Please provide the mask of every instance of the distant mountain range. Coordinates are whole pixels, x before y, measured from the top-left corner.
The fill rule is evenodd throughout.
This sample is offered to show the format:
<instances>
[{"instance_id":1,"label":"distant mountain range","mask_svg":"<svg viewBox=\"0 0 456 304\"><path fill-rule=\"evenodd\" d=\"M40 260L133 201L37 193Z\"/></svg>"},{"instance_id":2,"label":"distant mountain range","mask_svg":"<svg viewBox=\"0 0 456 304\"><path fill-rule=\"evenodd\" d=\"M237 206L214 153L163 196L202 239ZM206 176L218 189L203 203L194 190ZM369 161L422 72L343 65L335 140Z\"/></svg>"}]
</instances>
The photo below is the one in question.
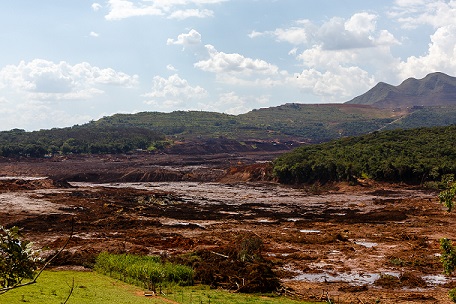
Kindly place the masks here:
<instances>
[{"instance_id":1,"label":"distant mountain range","mask_svg":"<svg viewBox=\"0 0 456 304\"><path fill-rule=\"evenodd\" d=\"M422 79L409 78L401 83L400 85L396 86L381 82L367 92L347 102L349 104L370 105L379 108L410 108L416 106L432 107L441 106L456 105L456 77L452 77L443 73L437 72L428 75Z\"/></svg>"}]
</instances>

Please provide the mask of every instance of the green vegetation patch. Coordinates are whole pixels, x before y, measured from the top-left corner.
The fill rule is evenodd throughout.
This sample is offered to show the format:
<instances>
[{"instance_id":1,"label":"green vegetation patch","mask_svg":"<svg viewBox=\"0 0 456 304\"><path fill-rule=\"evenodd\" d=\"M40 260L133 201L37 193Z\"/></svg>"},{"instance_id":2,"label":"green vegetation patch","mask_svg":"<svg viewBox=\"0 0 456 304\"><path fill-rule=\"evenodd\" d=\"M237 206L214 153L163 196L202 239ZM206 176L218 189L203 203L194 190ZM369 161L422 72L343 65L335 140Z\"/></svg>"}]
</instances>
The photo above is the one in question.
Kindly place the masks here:
<instances>
[{"instance_id":1,"label":"green vegetation patch","mask_svg":"<svg viewBox=\"0 0 456 304\"><path fill-rule=\"evenodd\" d=\"M52 154L61 153L65 154L76 153L89 153L93 154L106 153L122 153L131 151L137 149L147 149L156 143L165 139L163 135L153 130L137 127L125 127L113 126L99 127L89 124L83 126L76 126L68 128L45 130L31 132L27 132L23 130L16 129L9 131L0 132L0 156L10 157L15 156L42 157L48 154Z\"/></svg>"},{"instance_id":2,"label":"green vegetation patch","mask_svg":"<svg viewBox=\"0 0 456 304\"><path fill-rule=\"evenodd\" d=\"M168 284L191 285L193 282L193 269L187 266L167 262L162 264L160 257L154 256L141 256L126 254L112 254L104 252L97 257L94 269L98 272L104 274L131 284L150 289L155 289L158 284Z\"/></svg>"},{"instance_id":3,"label":"green vegetation patch","mask_svg":"<svg viewBox=\"0 0 456 304\"><path fill-rule=\"evenodd\" d=\"M456 173L456 147L454 143L456 139L456 126L445 127L423 128L408 130L401 130L377 132L358 137L346 138L322 144L305 146L299 148L276 159L274 163L274 173L281 183L304 183L338 181L354 181L359 178L368 178L381 181L420 183L439 180L443 175Z\"/></svg>"}]
</instances>

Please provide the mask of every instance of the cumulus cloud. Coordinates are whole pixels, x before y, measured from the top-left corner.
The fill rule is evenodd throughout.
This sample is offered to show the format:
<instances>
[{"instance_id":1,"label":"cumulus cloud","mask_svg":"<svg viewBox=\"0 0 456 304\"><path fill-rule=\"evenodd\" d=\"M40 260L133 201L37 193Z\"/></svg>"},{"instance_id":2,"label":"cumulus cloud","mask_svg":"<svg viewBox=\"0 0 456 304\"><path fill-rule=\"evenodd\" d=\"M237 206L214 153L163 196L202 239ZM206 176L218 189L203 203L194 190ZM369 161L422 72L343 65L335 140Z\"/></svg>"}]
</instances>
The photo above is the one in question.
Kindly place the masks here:
<instances>
[{"instance_id":1,"label":"cumulus cloud","mask_svg":"<svg viewBox=\"0 0 456 304\"><path fill-rule=\"evenodd\" d=\"M222 112L229 114L236 115L248 112L254 108L256 108L260 105L265 104L269 101L269 96L265 95L257 96L240 96L234 92L229 92L225 93L221 93L219 96L218 101L215 108L221 109Z\"/></svg>"},{"instance_id":2,"label":"cumulus cloud","mask_svg":"<svg viewBox=\"0 0 456 304\"><path fill-rule=\"evenodd\" d=\"M180 19L180 20L192 17L202 18L211 17L213 16L214 12L208 9L203 9L200 7L207 5L212 5L224 2L229 0L165 0L167 1L149 0L136 1L130 0L109 0L109 13L104 17L108 20L119 20L132 17L145 16L167 16L167 18L176 19Z\"/></svg>"},{"instance_id":3,"label":"cumulus cloud","mask_svg":"<svg viewBox=\"0 0 456 304\"><path fill-rule=\"evenodd\" d=\"M390 16L400 22L404 28L415 28L421 25L430 25L436 28L449 25L456 25L456 1L452 0L396 0L395 5L391 11Z\"/></svg>"},{"instance_id":4,"label":"cumulus cloud","mask_svg":"<svg viewBox=\"0 0 456 304\"><path fill-rule=\"evenodd\" d=\"M179 71L171 64L169 64L166 66L167 70L175 72Z\"/></svg>"},{"instance_id":5,"label":"cumulus cloud","mask_svg":"<svg viewBox=\"0 0 456 304\"><path fill-rule=\"evenodd\" d=\"M190 30L188 34L183 34L185 33L178 35L177 40L170 38L167 41L167 45L182 45L184 48L190 46L196 46L201 44L202 39L201 34L197 31L193 29L191 30Z\"/></svg>"},{"instance_id":6,"label":"cumulus cloud","mask_svg":"<svg viewBox=\"0 0 456 304\"><path fill-rule=\"evenodd\" d=\"M93 3L91 7L92 7L92 8L95 12L100 10L102 7L102 5L98 3Z\"/></svg>"},{"instance_id":7,"label":"cumulus cloud","mask_svg":"<svg viewBox=\"0 0 456 304\"><path fill-rule=\"evenodd\" d=\"M236 53L226 53L217 51L213 45L205 45L210 57L206 60L202 60L194 64L195 67L207 72L219 74L225 73L230 74L241 74L245 76L251 76L252 74L269 75L277 74L279 70L278 67L263 60L247 58L240 54Z\"/></svg>"},{"instance_id":8,"label":"cumulus cloud","mask_svg":"<svg viewBox=\"0 0 456 304\"><path fill-rule=\"evenodd\" d=\"M279 28L272 31L260 32L252 31L248 37L255 38L261 36L274 36L278 42L286 42L297 46L301 45L306 46L320 46L324 49L335 50L362 48L369 48L381 45L393 45L399 43L392 34L385 30L377 31L376 22L378 16L370 13L363 12L352 15L348 20L338 17L334 17L320 25L315 24L308 20L300 20L296 22L296 25L288 28Z\"/></svg>"},{"instance_id":9,"label":"cumulus cloud","mask_svg":"<svg viewBox=\"0 0 456 304\"><path fill-rule=\"evenodd\" d=\"M424 55L419 57L413 56L410 57L400 64L399 69L401 75L403 79L410 77L423 77L430 72L435 71L443 71L452 74L456 74L456 25L449 25L438 28L435 33L431 37L431 41L428 52Z\"/></svg>"},{"instance_id":10,"label":"cumulus cloud","mask_svg":"<svg viewBox=\"0 0 456 304\"><path fill-rule=\"evenodd\" d=\"M362 92L376 84L373 76L370 76L368 72L358 67L344 67L340 66L336 68L322 72L315 69L308 69L298 74L296 74L288 79L289 82L299 88L305 93L311 93L316 95L322 97L324 102L340 102L352 96L354 92Z\"/></svg>"},{"instance_id":11,"label":"cumulus cloud","mask_svg":"<svg viewBox=\"0 0 456 304\"><path fill-rule=\"evenodd\" d=\"M204 103L198 103L197 109L206 111L219 112L234 115L245 113L255 108L258 108L268 103L271 95L240 95L232 90L228 92L224 92L219 94L215 101Z\"/></svg>"},{"instance_id":12,"label":"cumulus cloud","mask_svg":"<svg viewBox=\"0 0 456 304\"><path fill-rule=\"evenodd\" d=\"M456 74L456 17L456 0L396 0L393 8L390 13L390 17L394 19L401 24L403 28L412 30L422 26L432 27L435 31L429 38L429 46L427 51L421 56L411 56L403 60L398 66L398 75L403 79L410 77L415 77L420 78L431 72L440 71L451 74Z\"/></svg>"},{"instance_id":13,"label":"cumulus cloud","mask_svg":"<svg viewBox=\"0 0 456 304\"><path fill-rule=\"evenodd\" d=\"M154 76L151 92L144 94L144 97L149 98L144 103L165 108L170 108L185 104L186 101L208 97L208 92L203 88L199 86L191 86L187 80L180 78L178 74L174 74L166 79L159 76Z\"/></svg>"},{"instance_id":14,"label":"cumulus cloud","mask_svg":"<svg viewBox=\"0 0 456 304\"><path fill-rule=\"evenodd\" d=\"M21 101L21 102L15 97L13 102L5 101L4 106L0 101L0 114L2 114L2 118L0 121L0 130L10 130L14 128L18 128L28 130L32 130L45 129L49 128L49 123L52 122L52 127L64 127L87 122L94 117L82 114L71 114L52 104L42 101L35 100Z\"/></svg>"},{"instance_id":15,"label":"cumulus cloud","mask_svg":"<svg viewBox=\"0 0 456 304\"><path fill-rule=\"evenodd\" d=\"M137 84L137 76L131 76L121 72L118 72L110 68L101 68L92 66L85 62L73 65L63 61L56 63L41 59L36 59L29 62L22 61L17 65L10 65L6 66L0 70L0 89L7 90L12 90L21 94L26 95L28 99L49 100L64 100L89 99L104 92L99 87L99 85L111 85L127 87L131 87Z\"/></svg>"},{"instance_id":16,"label":"cumulus cloud","mask_svg":"<svg viewBox=\"0 0 456 304\"><path fill-rule=\"evenodd\" d=\"M110 0L108 1L110 12L104 17L108 20L119 20L131 17L146 16L157 16L164 15L164 12L160 9L153 6L141 4L137 5L131 1L125 0Z\"/></svg>"},{"instance_id":17,"label":"cumulus cloud","mask_svg":"<svg viewBox=\"0 0 456 304\"><path fill-rule=\"evenodd\" d=\"M89 33L90 36L95 38L99 37L99 34L95 32L94 33L93 31Z\"/></svg>"},{"instance_id":18,"label":"cumulus cloud","mask_svg":"<svg viewBox=\"0 0 456 304\"><path fill-rule=\"evenodd\" d=\"M332 102L336 101L341 102L350 98L355 94L364 92L375 84L375 77L367 71L374 71L374 75L381 76L382 71L396 71L398 60L394 58L390 48L401 43L387 29L378 29L377 22L379 16L375 14L366 12L354 13L350 18L333 17L319 25L309 20L298 20L293 26L260 33L255 31L248 35L252 38L263 36L273 37L276 41L290 43L293 47L288 54L294 57L301 63L302 71L291 75L282 72L282 80L276 81L272 80L271 84L276 86L281 85L299 88L303 93L319 96L322 101Z\"/></svg>"}]
</instances>

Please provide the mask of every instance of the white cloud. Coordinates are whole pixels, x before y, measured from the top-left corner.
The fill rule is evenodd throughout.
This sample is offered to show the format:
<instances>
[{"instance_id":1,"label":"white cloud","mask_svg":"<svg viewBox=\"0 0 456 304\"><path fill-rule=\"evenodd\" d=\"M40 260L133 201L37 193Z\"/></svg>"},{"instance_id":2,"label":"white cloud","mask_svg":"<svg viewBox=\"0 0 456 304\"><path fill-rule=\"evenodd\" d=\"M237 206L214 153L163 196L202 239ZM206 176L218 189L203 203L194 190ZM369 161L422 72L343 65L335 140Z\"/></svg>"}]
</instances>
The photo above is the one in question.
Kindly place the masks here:
<instances>
[{"instance_id":1,"label":"white cloud","mask_svg":"<svg viewBox=\"0 0 456 304\"><path fill-rule=\"evenodd\" d=\"M171 64L169 64L166 66L167 70L175 72L179 71Z\"/></svg>"},{"instance_id":2,"label":"white cloud","mask_svg":"<svg viewBox=\"0 0 456 304\"><path fill-rule=\"evenodd\" d=\"M453 24L456 25L456 0L395 0L395 6L390 13L390 16L400 22L404 28L415 28L421 25L430 25L436 28Z\"/></svg>"},{"instance_id":3,"label":"white cloud","mask_svg":"<svg viewBox=\"0 0 456 304\"><path fill-rule=\"evenodd\" d=\"M220 112L235 115L245 113L255 108L258 108L268 103L271 96L267 95L254 96L252 95L239 95L233 91L228 92L224 92L219 94L218 98L215 102L207 103L198 103L198 109L209 111Z\"/></svg>"},{"instance_id":4,"label":"white cloud","mask_svg":"<svg viewBox=\"0 0 456 304\"><path fill-rule=\"evenodd\" d=\"M170 37L167 41L167 45L181 45L185 47L183 48L190 46L196 46L201 44L202 38L200 33L193 29L191 30L190 30L188 34L182 34L178 35L177 39L175 40L171 38Z\"/></svg>"},{"instance_id":5,"label":"white cloud","mask_svg":"<svg viewBox=\"0 0 456 304\"><path fill-rule=\"evenodd\" d=\"M145 16L167 16L167 18L176 19L184 19L192 17L202 18L211 17L214 15L213 11L206 9L201 9L201 6L218 4L229 0L161 0L163 1L151 0L136 1L130 0L109 0L109 13L104 17L108 20L119 20L132 17Z\"/></svg>"},{"instance_id":6,"label":"white cloud","mask_svg":"<svg viewBox=\"0 0 456 304\"><path fill-rule=\"evenodd\" d=\"M102 5L98 3L93 3L91 7L92 7L92 8L95 12L100 10L102 7Z\"/></svg>"},{"instance_id":7,"label":"white cloud","mask_svg":"<svg viewBox=\"0 0 456 304\"><path fill-rule=\"evenodd\" d=\"M280 42L287 42L294 45L315 46L320 46L325 49L332 50L363 48L369 48L384 44L393 45L399 43L392 34L385 30L377 31L376 26L376 21L379 16L369 13L364 12L360 13L356 13L347 20L338 17L334 17L319 26L308 20L300 20L296 22L296 25L288 28L279 28L272 31L261 32L253 31L248 36L254 38L265 35L274 37Z\"/></svg>"},{"instance_id":8,"label":"white cloud","mask_svg":"<svg viewBox=\"0 0 456 304\"><path fill-rule=\"evenodd\" d=\"M167 78L156 76L154 78L151 92L145 94L143 95L149 99L144 102L147 104L158 106L159 105L166 108L185 104L186 101L208 97L208 92L203 88L199 86L192 87L187 80L180 78L178 74L175 74Z\"/></svg>"},{"instance_id":9,"label":"white cloud","mask_svg":"<svg viewBox=\"0 0 456 304\"><path fill-rule=\"evenodd\" d=\"M202 18L213 17L215 13L211 10L205 9L202 10L198 9L187 9L185 10L178 10L172 13L167 17L170 19L175 19L182 20L193 17L198 18Z\"/></svg>"},{"instance_id":10,"label":"white cloud","mask_svg":"<svg viewBox=\"0 0 456 304\"><path fill-rule=\"evenodd\" d=\"M127 87L131 87L137 84L137 76L131 76L121 72L118 72L110 68L103 69L92 66L88 63L83 62L75 65L71 65L63 61L56 63L41 59L35 59L29 62L22 61L17 65L10 65L6 66L0 70L0 89L9 91L12 90L24 96L29 99L48 100L74 100L78 99L82 100L89 99L104 92L97 86L102 85L113 85Z\"/></svg>"},{"instance_id":11,"label":"white cloud","mask_svg":"<svg viewBox=\"0 0 456 304\"><path fill-rule=\"evenodd\" d=\"M99 34L95 32L93 32L93 31L89 33L89 36L94 37L94 38L99 37Z\"/></svg>"},{"instance_id":12,"label":"white cloud","mask_svg":"<svg viewBox=\"0 0 456 304\"><path fill-rule=\"evenodd\" d=\"M246 76L251 76L252 74L267 75L273 75L278 73L278 67L263 60L247 58L237 53L233 53L229 54L217 51L213 45L205 45L209 55L209 59L200 61L194 64L194 66L204 71L219 74L225 73L232 74L238 74Z\"/></svg>"},{"instance_id":13,"label":"white cloud","mask_svg":"<svg viewBox=\"0 0 456 304\"><path fill-rule=\"evenodd\" d=\"M273 31L267 31L263 32L253 31L248 35L251 38L255 38L263 36L272 36L276 38L280 42L287 42L294 45L300 45L309 43L312 39L312 37L317 29L309 20L300 20L296 22L296 26L291 27L287 28L278 28Z\"/></svg>"},{"instance_id":14,"label":"white cloud","mask_svg":"<svg viewBox=\"0 0 456 304\"><path fill-rule=\"evenodd\" d=\"M0 108L0 113L2 114L2 118L0 121L0 130L10 130L14 128L19 128L28 130L49 129L49 123L52 122L52 127L64 127L87 122L94 118L88 115L70 114L48 103L41 101L31 101L19 102L16 98L14 103L11 102Z\"/></svg>"},{"instance_id":15,"label":"white cloud","mask_svg":"<svg viewBox=\"0 0 456 304\"><path fill-rule=\"evenodd\" d=\"M296 74L288 79L289 83L301 89L305 93L311 93L316 95L322 97L324 102L342 102L353 96L353 92L357 92L362 93L367 89L375 85L374 77L370 76L368 72L354 66L350 67L337 66L339 67L323 72L313 69L304 70L302 73Z\"/></svg>"},{"instance_id":16,"label":"white cloud","mask_svg":"<svg viewBox=\"0 0 456 304\"><path fill-rule=\"evenodd\" d=\"M440 71L452 74L456 74L456 25L448 25L437 29L435 33L431 37L431 41L428 52L424 55L419 57L412 56L400 64L399 70L403 79L410 77L423 77L427 74L434 71Z\"/></svg>"},{"instance_id":17,"label":"white cloud","mask_svg":"<svg viewBox=\"0 0 456 304\"><path fill-rule=\"evenodd\" d=\"M108 20L119 20L131 17L146 16L157 16L164 15L164 12L160 9L154 6L146 5L141 5L137 6L132 1L124 0L108 0L110 12L104 17Z\"/></svg>"}]
</instances>

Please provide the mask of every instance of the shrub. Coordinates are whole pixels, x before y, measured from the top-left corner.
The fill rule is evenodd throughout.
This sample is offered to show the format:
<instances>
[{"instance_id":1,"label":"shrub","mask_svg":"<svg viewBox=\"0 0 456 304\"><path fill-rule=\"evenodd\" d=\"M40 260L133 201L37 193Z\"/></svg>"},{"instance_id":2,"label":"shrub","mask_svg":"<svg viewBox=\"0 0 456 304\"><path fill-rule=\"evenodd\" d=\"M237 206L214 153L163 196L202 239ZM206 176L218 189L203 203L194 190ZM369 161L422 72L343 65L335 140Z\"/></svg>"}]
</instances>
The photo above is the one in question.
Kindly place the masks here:
<instances>
[{"instance_id":1,"label":"shrub","mask_svg":"<svg viewBox=\"0 0 456 304\"><path fill-rule=\"evenodd\" d=\"M39 259L36 254L32 249L30 241L22 240L18 228L16 227L9 229L0 226L0 288L7 288L21 284L23 279L32 279L35 271L38 266Z\"/></svg>"},{"instance_id":2,"label":"shrub","mask_svg":"<svg viewBox=\"0 0 456 304\"><path fill-rule=\"evenodd\" d=\"M157 256L140 256L128 254L110 254L105 252L99 254L96 260L94 269L99 272L112 277L138 286L142 286L146 288L150 288L158 284L176 283L182 285L191 285L193 281L193 270L187 266L169 263L162 263L161 258Z\"/></svg>"},{"instance_id":3,"label":"shrub","mask_svg":"<svg viewBox=\"0 0 456 304\"><path fill-rule=\"evenodd\" d=\"M456 302L456 288L452 289L451 289L448 294L450 299L454 302Z\"/></svg>"}]
</instances>

